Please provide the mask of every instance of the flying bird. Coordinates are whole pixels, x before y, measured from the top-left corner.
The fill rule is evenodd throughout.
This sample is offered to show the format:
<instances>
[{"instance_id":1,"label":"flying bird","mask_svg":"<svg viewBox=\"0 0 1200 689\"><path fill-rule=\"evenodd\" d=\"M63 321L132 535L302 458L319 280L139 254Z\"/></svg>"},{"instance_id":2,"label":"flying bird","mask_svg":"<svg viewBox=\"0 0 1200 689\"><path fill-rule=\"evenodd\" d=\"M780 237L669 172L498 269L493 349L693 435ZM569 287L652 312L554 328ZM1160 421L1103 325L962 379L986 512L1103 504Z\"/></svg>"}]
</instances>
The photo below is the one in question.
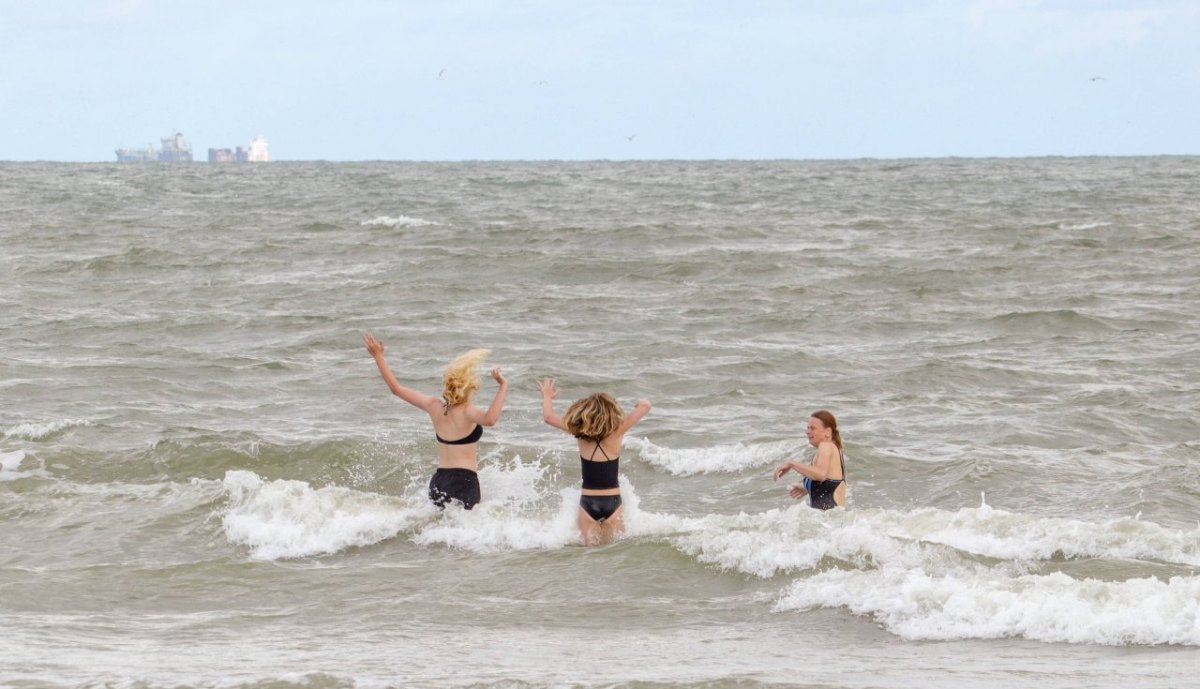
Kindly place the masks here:
<instances>
[{"instance_id":1,"label":"flying bird","mask_svg":"<svg viewBox=\"0 0 1200 689\"><path fill-rule=\"evenodd\" d=\"M436 79L439 80L443 80L445 70L443 67L438 73Z\"/></svg>"},{"instance_id":2,"label":"flying bird","mask_svg":"<svg viewBox=\"0 0 1200 689\"><path fill-rule=\"evenodd\" d=\"M635 133L636 134L626 136L625 138L629 141L633 141L637 134Z\"/></svg>"},{"instance_id":3,"label":"flying bird","mask_svg":"<svg viewBox=\"0 0 1200 689\"><path fill-rule=\"evenodd\" d=\"M1090 81L1094 82L1102 80L1106 80L1106 78L1102 76L1095 76L1090 78Z\"/></svg>"}]
</instances>

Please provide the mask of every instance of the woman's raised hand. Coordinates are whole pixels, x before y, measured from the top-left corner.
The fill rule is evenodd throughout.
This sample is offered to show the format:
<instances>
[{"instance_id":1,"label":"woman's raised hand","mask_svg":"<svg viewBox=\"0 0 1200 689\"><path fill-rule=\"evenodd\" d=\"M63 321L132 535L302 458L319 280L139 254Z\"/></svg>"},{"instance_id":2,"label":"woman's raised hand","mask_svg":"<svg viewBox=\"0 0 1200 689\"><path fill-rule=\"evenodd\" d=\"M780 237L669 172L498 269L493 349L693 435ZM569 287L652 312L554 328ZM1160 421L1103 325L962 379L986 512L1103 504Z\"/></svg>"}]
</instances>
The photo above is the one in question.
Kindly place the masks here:
<instances>
[{"instance_id":1,"label":"woman's raised hand","mask_svg":"<svg viewBox=\"0 0 1200 689\"><path fill-rule=\"evenodd\" d=\"M502 374L500 367L495 367L491 369L491 374L494 380L499 384L503 384L507 382L505 377Z\"/></svg>"},{"instance_id":2,"label":"woman's raised hand","mask_svg":"<svg viewBox=\"0 0 1200 689\"><path fill-rule=\"evenodd\" d=\"M550 378L545 378L540 382L540 387L543 398L553 398L556 396L557 392L554 379Z\"/></svg>"},{"instance_id":3,"label":"woman's raised hand","mask_svg":"<svg viewBox=\"0 0 1200 689\"><path fill-rule=\"evenodd\" d=\"M383 343L375 338L371 333L367 332L363 336L365 347L372 357L378 357L383 355L384 351L384 347Z\"/></svg>"}]
</instances>

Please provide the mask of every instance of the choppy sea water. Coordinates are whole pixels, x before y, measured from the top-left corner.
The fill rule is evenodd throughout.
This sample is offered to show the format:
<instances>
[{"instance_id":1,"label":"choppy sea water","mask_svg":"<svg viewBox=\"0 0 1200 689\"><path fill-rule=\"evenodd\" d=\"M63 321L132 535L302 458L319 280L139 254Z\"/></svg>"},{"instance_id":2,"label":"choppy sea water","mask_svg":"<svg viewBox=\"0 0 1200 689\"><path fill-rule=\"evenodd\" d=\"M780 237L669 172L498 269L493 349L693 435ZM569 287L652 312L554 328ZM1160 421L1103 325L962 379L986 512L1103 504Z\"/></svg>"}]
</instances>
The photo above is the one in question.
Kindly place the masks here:
<instances>
[{"instance_id":1,"label":"choppy sea water","mask_svg":"<svg viewBox=\"0 0 1200 689\"><path fill-rule=\"evenodd\" d=\"M1184 686L1200 667L1200 163L1193 157L927 161L182 165L0 164L0 648L0 685L19 687L747 687ZM436 394L442 366L461 350L484 345L513 382L505 414L480 444L483 503L472 512L432 510L423 495L437 450L427 419L388 393L360 342L365 330L380 336L400 380ZM596 389L655 403L621 454L629 534L615 545L588 550L577 545L578 462L571 439L541 423L537 379L557 377L564 403ZM792 502L769 474L779 460L808 455L802 424L819 407L837 413L845 437L850 508L823 514Z\"/></svg>"}]
</instances>

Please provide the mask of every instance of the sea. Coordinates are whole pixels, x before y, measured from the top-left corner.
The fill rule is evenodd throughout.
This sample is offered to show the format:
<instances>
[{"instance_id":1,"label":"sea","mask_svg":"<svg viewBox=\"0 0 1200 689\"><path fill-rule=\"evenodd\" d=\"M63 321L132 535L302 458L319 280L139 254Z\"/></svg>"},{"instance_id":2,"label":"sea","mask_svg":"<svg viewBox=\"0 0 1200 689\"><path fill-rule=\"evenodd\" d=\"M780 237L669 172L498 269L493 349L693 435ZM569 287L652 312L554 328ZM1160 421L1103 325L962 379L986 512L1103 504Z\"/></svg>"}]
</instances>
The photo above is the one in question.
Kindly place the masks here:
<instances>
[{"instance_id":1,"label":"sea","mask_svg":"<svg viewBox=\"0 0 1200 689\"><path fill-rule=\"evenodd\" d=\"M280 162L257 165L0 163L0 687L346 689L400 687L640 689L1196 687L1200 659L1200 157L809 161L479 162ZM475 403L486 407L497 390L487 371L498 365L511 382L503 414L479 444L483 501L473 510L432 508L425 495L438 450L428 417L389 393L361 341L367 331L382 339L392 369L403 384L437 396L444 365L468 348L490 348ZM576 523L581 468L574 440L542 422L538 380L556 378L559 404L607 390L628 409L645 397L654 409L626 438L620 465L628 532L611 546L582 547ZM771 472L781 461L811 459L804 424L820 408L835 413L845 442L848 507L823 513L791 499Z\"/></svg>"}]
</instances>

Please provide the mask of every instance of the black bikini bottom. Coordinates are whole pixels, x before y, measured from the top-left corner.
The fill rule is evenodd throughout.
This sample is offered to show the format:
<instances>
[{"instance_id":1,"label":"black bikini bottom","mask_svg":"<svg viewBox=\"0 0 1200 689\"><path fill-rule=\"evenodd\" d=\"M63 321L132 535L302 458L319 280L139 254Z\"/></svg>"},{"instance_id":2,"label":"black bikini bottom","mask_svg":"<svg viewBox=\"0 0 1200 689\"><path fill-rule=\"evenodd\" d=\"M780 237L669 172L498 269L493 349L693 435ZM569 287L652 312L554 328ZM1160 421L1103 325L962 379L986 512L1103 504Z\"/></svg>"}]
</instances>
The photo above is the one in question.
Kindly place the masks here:
<instances>
[{"instance_id":1,"label":"black bikini bottom","mask_svg":"<svg viewBox=\"0 0 1200 689\"><path fill-rule=\"evenodd\" d=\"M620 494L614 495L581 495L580 501L580 505L589 516L598 522L603 522L615 513L622 503Z\"/></svg>"},{"instance_id":2,"label":"black bikini bottom","mask_svg":"<svg viewBox=\"0 0 1200 689\"><path fill-rule=\"evenodd\" d=\"M480 486L477 473L469 469L457 468L438 468L432 478L429 485L429 499L440 508L444 508L446 504L452 500L459 501L465 509L469 510L481 500Z\"/></svg>"}]
</instances>

